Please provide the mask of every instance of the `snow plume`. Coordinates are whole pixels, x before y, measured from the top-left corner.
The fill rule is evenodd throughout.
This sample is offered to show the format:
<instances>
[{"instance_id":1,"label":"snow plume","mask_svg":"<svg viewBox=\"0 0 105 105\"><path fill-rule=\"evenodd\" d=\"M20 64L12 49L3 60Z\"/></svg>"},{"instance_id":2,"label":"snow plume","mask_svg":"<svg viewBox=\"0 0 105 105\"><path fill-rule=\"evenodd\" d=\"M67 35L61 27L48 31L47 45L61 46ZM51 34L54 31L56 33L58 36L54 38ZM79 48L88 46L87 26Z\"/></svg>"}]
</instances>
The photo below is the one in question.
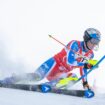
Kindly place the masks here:
<instances>
[{"instance_id":1,"label":"snow plume","mask_svg":"<svg viewBox=\"0 0 105 105\"><path fill-rule=\"evenodd\" d=\"M0 33L0 79L6 77L11 76L11 74L15 73L19 73L17 74L22 73L23 73L26 68L26 64L25 66L23 59L18 57L16 57L16 54L14 57L12 50L12 45L11 47L12 44L9 39L6 35L2 35L2 33Z\"/></svg>"}]
</instances>

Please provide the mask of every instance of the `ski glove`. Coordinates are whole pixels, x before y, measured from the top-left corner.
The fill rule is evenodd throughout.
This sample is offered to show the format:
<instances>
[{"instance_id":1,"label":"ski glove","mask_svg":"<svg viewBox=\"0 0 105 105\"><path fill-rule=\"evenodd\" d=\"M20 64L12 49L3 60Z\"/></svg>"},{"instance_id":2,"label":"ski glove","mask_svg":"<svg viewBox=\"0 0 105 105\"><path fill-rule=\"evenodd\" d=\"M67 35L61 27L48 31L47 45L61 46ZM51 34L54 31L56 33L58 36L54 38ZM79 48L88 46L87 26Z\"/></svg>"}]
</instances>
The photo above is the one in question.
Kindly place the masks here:
<instances>
[{"instance_id":1,"label":"ski glove","mask_svg":"<svg viewBox=\"0 0 105 105\"><path fill-rule=\"evenodd\" d=\"M87 81L86 81L82 83L84 84L83 85L84 89L88 89L89 91L90 87Z\"/></svg>"},{"instance_id":2,"label":"ski glove","mask_svg":"<svg viewBox=\"0 0 105 105\"><path fill-rule=\"evenodd\" d=\"M96 67L93 69L98 68L98 64L97 66L94 65L96 65L98 61L96 60L91 60L93 59L90 60L86 63L84 63L84 68L86 69L90 69L94 66Z\"/></svg>"},{"instance_id":3,"label":"ski glove","mask_svg":"<svg viewBox=\"0 0 105 105\"><path fill-rule=\"evenodd\" d=\"M86 63L84 65L85 70L86 69L90 69L94 66L93 65Z\"/></svg>"}]
</instances>

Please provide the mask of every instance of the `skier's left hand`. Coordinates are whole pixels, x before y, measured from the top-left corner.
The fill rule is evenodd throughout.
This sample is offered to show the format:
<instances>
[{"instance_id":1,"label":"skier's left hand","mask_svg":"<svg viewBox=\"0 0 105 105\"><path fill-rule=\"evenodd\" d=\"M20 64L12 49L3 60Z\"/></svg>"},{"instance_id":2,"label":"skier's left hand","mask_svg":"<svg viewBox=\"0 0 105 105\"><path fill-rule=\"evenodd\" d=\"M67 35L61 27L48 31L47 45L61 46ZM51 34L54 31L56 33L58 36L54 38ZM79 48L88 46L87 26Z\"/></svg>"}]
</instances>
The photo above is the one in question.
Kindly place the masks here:
<instances>
[{"instance_id":1,"label":"skier's left hand","mask_svg":"<svg viewBox=\"0 0 105 105\"><path fill-rule=\"evenodd\" d=\"M83 86L85 90L91 89L90 88L90 87L87 81L85 81L84 83L83 81Z\"/></svg>"}]
</instances>

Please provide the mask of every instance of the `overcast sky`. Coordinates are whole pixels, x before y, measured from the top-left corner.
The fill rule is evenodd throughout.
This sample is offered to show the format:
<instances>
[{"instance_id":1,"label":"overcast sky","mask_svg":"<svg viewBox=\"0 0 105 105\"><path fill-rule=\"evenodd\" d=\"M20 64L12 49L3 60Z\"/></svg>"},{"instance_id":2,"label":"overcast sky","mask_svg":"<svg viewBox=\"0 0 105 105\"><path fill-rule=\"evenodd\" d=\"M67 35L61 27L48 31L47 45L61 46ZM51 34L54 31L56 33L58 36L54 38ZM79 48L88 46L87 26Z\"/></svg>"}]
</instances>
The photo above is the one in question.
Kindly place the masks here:
<instances>
[{"instance_id":1,"label":"overcast sky","mask_svg":"<svg viewBox=\"0 0 105 105\"><path fill-rule=\"evenodd\" d=\"M21 72L23 71L32 72L44 61L58 52L64 47L48 37L48 34L50 34L65 44L66 44L71 40L75 39L78 40L82 40L83 34L85 29L91 27L97 28L102 34L102 41L101 41L99 50L96 54L95 59L98 59L104 55L105 49L104 47L105 43L104 41L105 37L105 28L104 30L105 22L105 11L104 0L0 0L0 70L4 74L5 71L13 72L14 70L17 71ZM97 80L97 84L103 86L105 77L104 61L100 66L101 67L90 75L94 74L94 78L98 79Z\"/></svg>"}]
</instances>

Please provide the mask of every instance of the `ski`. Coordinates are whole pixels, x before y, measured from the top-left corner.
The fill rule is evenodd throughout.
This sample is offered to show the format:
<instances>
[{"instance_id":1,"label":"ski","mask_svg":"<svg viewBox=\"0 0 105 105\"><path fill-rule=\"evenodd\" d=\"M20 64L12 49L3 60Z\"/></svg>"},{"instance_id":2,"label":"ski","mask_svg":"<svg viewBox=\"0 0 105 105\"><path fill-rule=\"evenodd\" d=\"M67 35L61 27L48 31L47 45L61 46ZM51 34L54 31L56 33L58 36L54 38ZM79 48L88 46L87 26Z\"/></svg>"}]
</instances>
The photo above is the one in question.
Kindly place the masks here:
<instances>
[{"instance_id":1,"label":"ski","mask_svg":"<svg viewBox=\"0 0 105 105\"><path fill-rule=\"evenodd\" d=\"M56 94L54 93L59 94L66 95L79 97L83 97L90 98L94 96L94 92L93 91L89 91L88 89L88 91L82 90L75 90L61 89L52 88L48 85L44 84L37 85L23 84L2 84L1 88L2 87L6 88L19 89L24 90L37 92L46 93L52 93Z\"/></svg>"}]
</instances>

